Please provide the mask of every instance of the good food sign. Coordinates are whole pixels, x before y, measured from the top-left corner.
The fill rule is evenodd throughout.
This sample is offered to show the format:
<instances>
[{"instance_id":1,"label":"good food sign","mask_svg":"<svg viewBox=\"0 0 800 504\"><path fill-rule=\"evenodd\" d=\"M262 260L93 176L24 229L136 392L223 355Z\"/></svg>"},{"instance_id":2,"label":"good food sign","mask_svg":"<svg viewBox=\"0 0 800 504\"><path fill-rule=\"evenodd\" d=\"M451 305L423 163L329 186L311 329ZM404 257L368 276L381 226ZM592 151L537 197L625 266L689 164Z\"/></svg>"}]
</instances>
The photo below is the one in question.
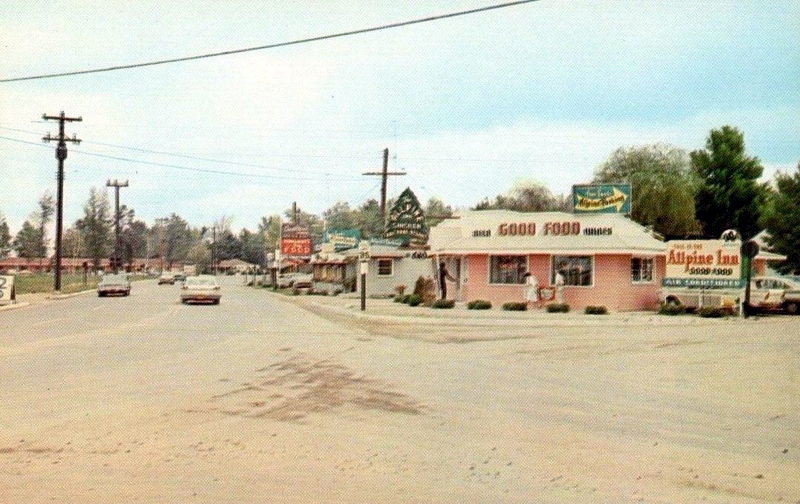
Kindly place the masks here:
<instances>
[{"instance_id":1,"label":"good food sign","mask_svg":"<svg viewBox=\"0 0 800 504\"><path fill-rule=\"evenodd\" d=\"M732 242L720 240L679 240L667 242L666 270L663 282L664 286L715 287L739 287L741 283L741 257L738 242Z\"/></svg>"},{"instance_id":2,"label":"good food sign","mask_svg":"<svg viewBox=\"0 0 800 504\"><path fill-rule=\"evenodd\" d=\"M308 229L305 227L288 223L283 223L281 234L281 253L284 258L290 258L294 257L299 258L309 257L312 252L312 241Z\"/></svg>"}]
</instances>

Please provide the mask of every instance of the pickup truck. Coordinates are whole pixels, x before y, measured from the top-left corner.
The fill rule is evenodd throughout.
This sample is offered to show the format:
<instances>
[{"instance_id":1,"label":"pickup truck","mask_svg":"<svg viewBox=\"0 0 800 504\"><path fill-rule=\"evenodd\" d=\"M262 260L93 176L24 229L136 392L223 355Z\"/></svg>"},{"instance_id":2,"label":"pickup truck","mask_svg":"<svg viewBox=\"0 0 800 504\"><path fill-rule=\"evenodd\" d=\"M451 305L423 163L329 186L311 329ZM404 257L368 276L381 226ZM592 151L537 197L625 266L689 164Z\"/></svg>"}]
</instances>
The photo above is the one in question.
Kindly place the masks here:
<instances>
[{"instance_id":1,"label":"pickup truck","mask_svg":"<svg viewBox=\"0 0 800 504\"><path fill-rule=\"evenodd\" d=\"M751 279L750 300L750 306L760 311L773 311L778 310L793 314L800 313L800 283L788 278L759 276ZM737 311L739 305L744 299L744 289L716 288L665 288L661 292L661 301L666 304L681 305L690 310L697 309L701 307L720 307L729 309L733 312Z\"/></svg>"}]
</instances>

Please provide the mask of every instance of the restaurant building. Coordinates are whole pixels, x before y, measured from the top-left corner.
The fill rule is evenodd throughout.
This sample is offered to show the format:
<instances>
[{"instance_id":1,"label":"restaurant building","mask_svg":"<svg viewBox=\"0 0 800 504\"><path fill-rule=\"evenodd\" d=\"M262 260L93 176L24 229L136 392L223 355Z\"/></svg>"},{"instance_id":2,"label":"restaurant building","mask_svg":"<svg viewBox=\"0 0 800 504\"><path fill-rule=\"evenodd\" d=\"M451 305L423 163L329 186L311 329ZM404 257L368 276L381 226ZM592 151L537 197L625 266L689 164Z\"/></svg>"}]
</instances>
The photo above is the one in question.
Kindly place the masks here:
<instances>
[{"instance_id":1,"label":"restaurant building","mask_svg":"<svg viewBox=\"0 0 800 504\"><path fill-rule=\"evenodd\" d=\"M653 310L659 306L659 293L665 269L665 242L655 238L652 232L621 214L575 214L559 212L524 213L505 210L464 211L457 218L444 221L430 230L430 254L438 264L443 262L453 280L448 280L448 294L459 301L486 299L497 305L511 301L524 301L525 288L523 275L528 272L535 276L541 289L543 304L554 301L556 296L556 276L559 271L565 280L562 289L563 301L576 310L591 305L602 305L614 311Z\"/></svg>"}]
</instances>

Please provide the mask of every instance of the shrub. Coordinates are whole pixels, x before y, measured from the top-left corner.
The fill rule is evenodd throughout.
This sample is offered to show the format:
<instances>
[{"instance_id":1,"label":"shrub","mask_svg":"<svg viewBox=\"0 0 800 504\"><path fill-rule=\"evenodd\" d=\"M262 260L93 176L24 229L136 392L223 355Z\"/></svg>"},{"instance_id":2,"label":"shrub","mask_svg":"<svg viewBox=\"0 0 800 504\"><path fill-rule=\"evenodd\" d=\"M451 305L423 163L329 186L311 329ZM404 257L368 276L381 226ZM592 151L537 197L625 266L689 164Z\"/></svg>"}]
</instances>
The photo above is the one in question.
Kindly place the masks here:
<instances>
[{"instance_id":1,"label":"shrub","mask_svg":"<svg viewBox=\"0 0 800 504\"><path fill-rule=\"evenodd\" d=\"M410 299L413 294L407 294L403 296L401 302L405 304L408 304Z\"/></svg>"},{"instance_id":2,"label":"shrub","mask_svg":"<svg viewBox=\"0 0 800 504\"><path fill-rule=\"evenodd\" d=\"M415 294L412 294L407 296L407 301L406 301L409 306L417 306L422 303L422 299L419 295Z\"/></svg>"},{"instance_id":3,"label":"shrub","mask_svg":"<svg viewBox=\"0 0 800 504\"><path fill-rule=\"evenodd\" d=\"M431 277L424 277L420 276L415 283L413 295L414 294L419 296L422 304L426 306L432 306L436 299L436 291L434 279Z\"/></svg>"},{"instance_id":4,"label":"shrub","mask_svg":"<svg viewBox=\"0 0 800 504\"><path fill-rule=\"evenodd\" d=\"M683 305L679 304L671 303L661 303L658 313L662 315L667 315L672 316L686 314L686 309Z\"/></svg>"},{"instance_id":5,"label":"shrub","mask_svg":"<svg viewBox=\"0 0 800 504\"><path fill-rule=\"evenodd\" d=\"M527 311L527 302L507 302L502 305L502 309L508 311Z\"/></svg>"},{"instance_id":6,"label":"shrub","mask_svg":"<svg viewBox=\"0 0 800 504\"><path fill-rule=\"evenodd\" d=\"M608 309L604 306L594 306L590 305L585 307L584 313L592 315L604 315L608 314Z\"/></svg>"},{"instance_id":7,"label":"shrub","mask_svg":"<svg viewBox=\"0 0 800 504\"><path fill-rule=\"evenodd\" d=\"M405 297L404 295L400 294L399 294L395 296L394 297L393 299L395 303L401 303L404 301Z\"/></svg>"},{"instance_id":8,"label":"shrub","mask_svg":"<svg viewBox=\"0 0 800 504\"><path fill-rule=\"evenodd\" d=\"M566 313L570 311L569 305L565 303L551 303L546 306L547 313Z\"/></svg>"},{"instance_id":9,"label":"shrub","mask_svg":"<svg viewBox=\"0 0 800 504\"><path fill-rule=\"evenodd\" d=\"M471 310L480 310L491 309L492 305L490 301L484 300L479 299L471 301L467 304L467 308Z\"/></svg>"},{"instance_id":10,"label":"shrub","mask_svg":"<svg viewBox=\"0 0 800 504\"><path fill-rule=\"evenodd\" d=\"M300 294L300 289L293 287L291 293L294 296L296 296Z\"/></svg>"},{"instance_id":11,"label":"shrub","mask_svg":"<svg viewBox=\"0 0 800 504\"><path fill-rule=\"evenodd\" d=\"M455 300L442 299L441 300L437 300L432 304L432 308L439 309L450 309L454 307L455 305Z\"/></svg>"},{"instance_id":12,"label":"shrub","mask_svg":"<svg viewBox=\"0 0 800 504\"><path fill-rule=\"evenodd\" d=\"M719 307L703 307L698 311L699 317L710 318L721 318L726 316L729 314L729 310Z\"/></svg>"}]
</instances>

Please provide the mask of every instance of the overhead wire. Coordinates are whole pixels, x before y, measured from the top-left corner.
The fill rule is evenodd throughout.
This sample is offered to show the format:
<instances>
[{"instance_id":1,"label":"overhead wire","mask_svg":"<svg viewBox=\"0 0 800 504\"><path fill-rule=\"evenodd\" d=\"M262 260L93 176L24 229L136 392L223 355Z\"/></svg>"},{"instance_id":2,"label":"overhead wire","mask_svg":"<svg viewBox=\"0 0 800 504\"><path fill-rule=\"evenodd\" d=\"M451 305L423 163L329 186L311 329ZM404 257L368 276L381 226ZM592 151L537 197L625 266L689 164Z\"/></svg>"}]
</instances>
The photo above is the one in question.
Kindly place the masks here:
<instances>
[{"instance_id":1,"label":"overhead wire","mask_svg":"<svg viewBox=\"0 0 800 504\"><path fill-rule=\"evenodd\" d=\"M174 58L138 63L75 71L17 77L4 78L0 79L0 83L13 82L70 76L114 71L203 59L276 48L351 36L407 26L473 14L535 2L539 0L520 0L460 11L431 16L365 28L294 40L290 41L245 48Z\"/></svg>"},{"instance_id":2,"label":"overhead wire","mask_svg":"<svg viewBox=\"0 0 800 504\"><path fill-rule=\"evenodd\" d=\"M193 172L224 175L261 179L278 180L295 180L313 182L329 183L329 178L292 177L281 175L273 175L249 173L191 167L179 165L140 160L118 156L96 153L79 149L73 148L69 152L84 154L84 155L120 161L161 167ZM4 136L0 136L0 139L25 144L38 146L44 148L51 148L38 143ZM357 176L356 179L361 180Z\"/></svg>"}]
</instances>

